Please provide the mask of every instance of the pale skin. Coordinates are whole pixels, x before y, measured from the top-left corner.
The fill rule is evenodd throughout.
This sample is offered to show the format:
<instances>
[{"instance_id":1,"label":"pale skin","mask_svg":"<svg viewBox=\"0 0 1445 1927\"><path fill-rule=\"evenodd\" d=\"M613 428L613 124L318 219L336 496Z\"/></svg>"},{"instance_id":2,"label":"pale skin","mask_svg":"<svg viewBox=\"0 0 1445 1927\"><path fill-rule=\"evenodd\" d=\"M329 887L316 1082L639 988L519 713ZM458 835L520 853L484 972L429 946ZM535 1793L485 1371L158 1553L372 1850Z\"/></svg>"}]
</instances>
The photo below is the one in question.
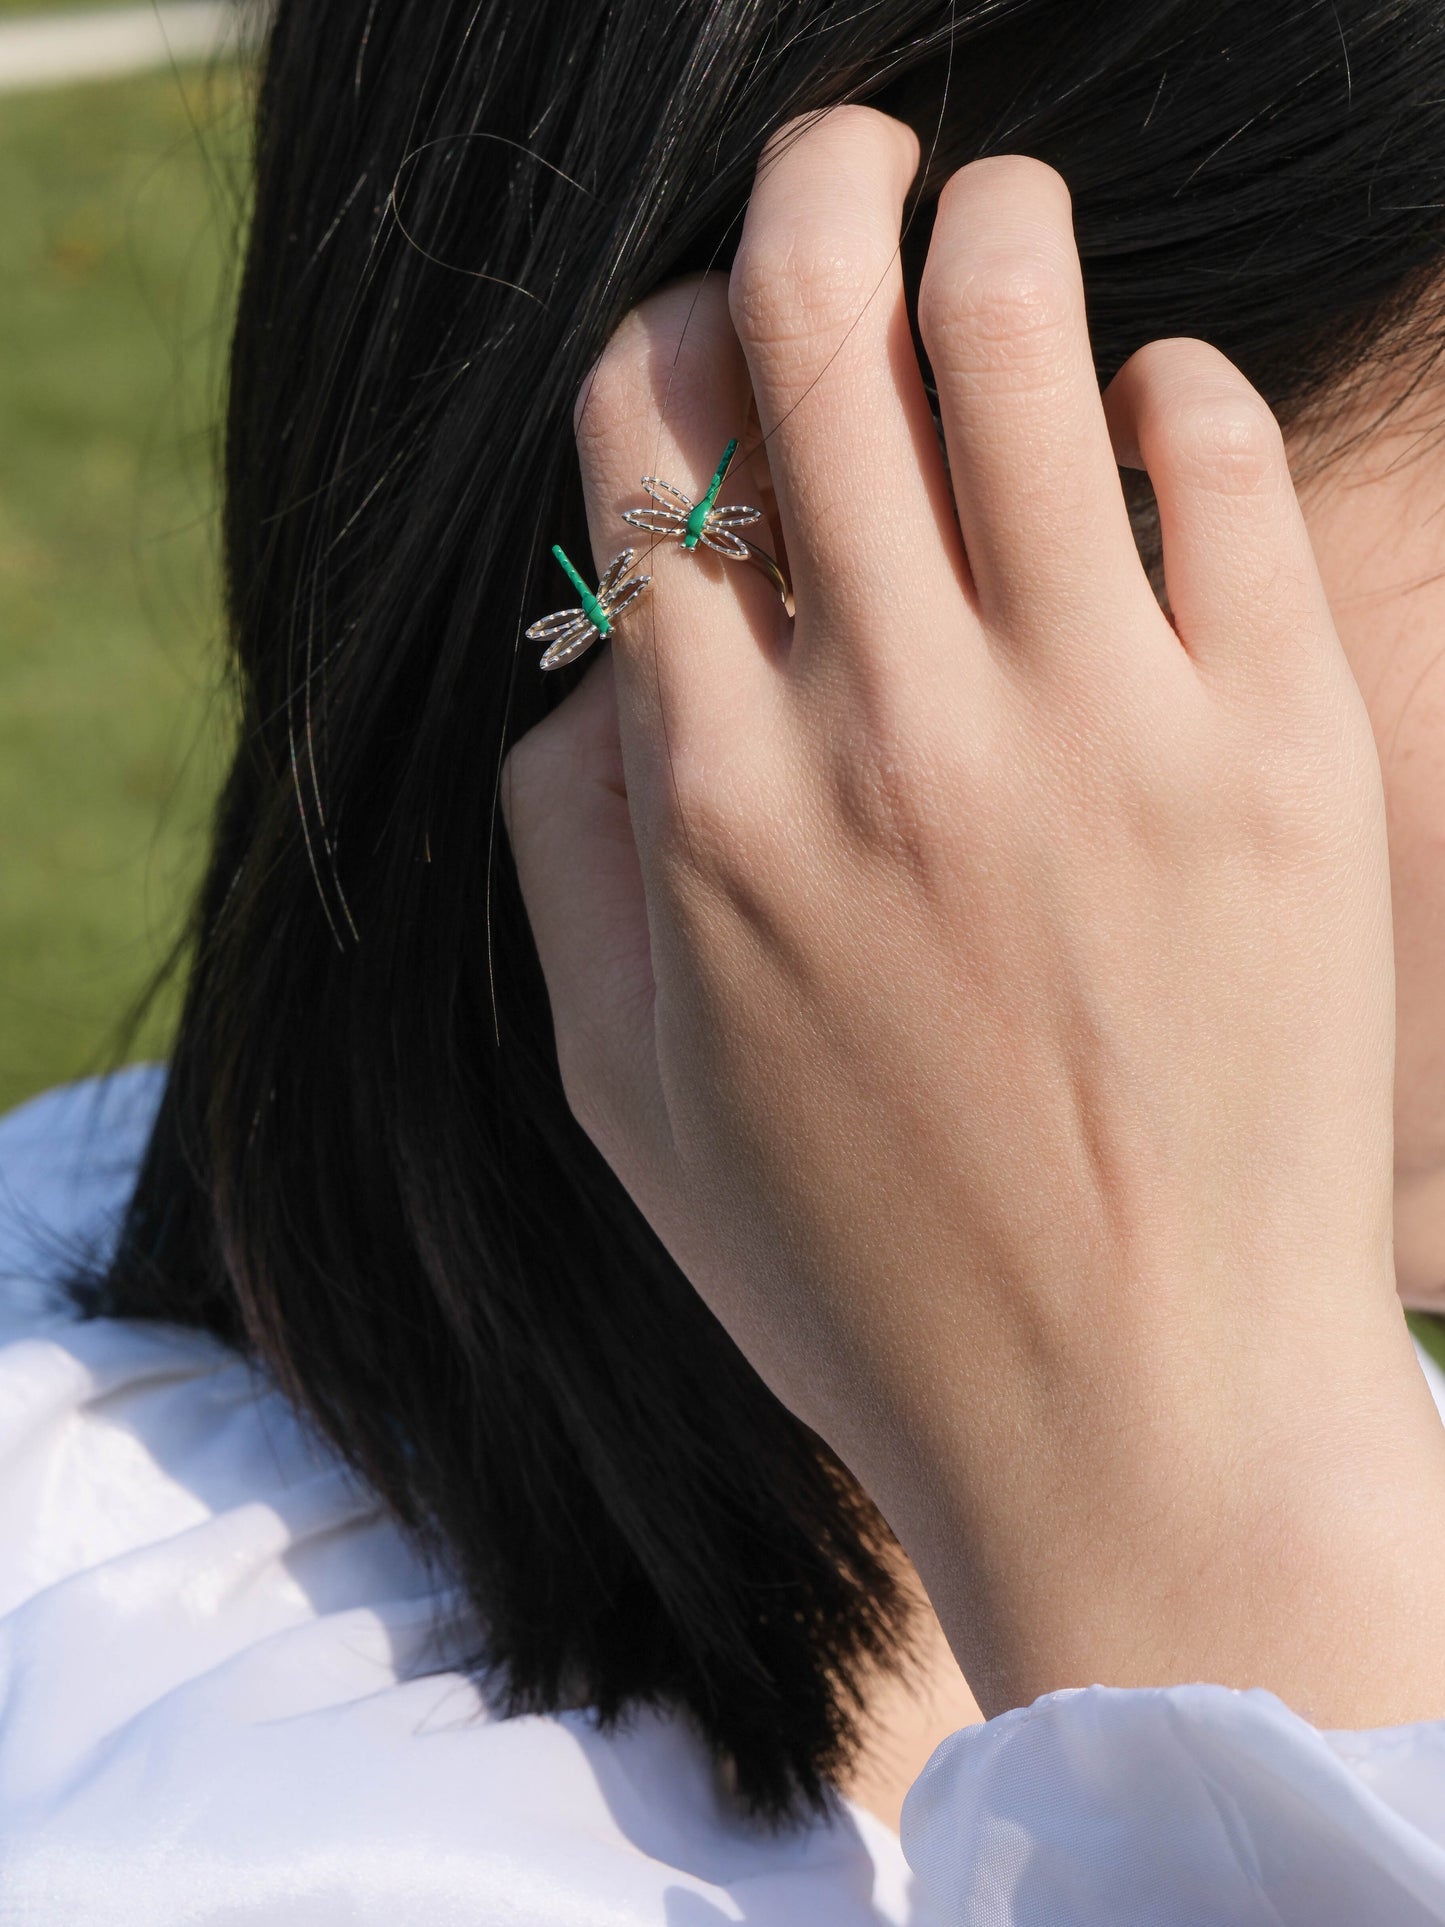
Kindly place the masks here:
<instances>
[{"instance_id":1,"label":"pale skin","mask_svg":"<svg viewBox=\"0 0 1445 1927\"><path fill-rule=\"evenodd\" d=\"M1445 931L1445 573L1440 542L1445 519L1445 452L1439 447L1439 390L1431 383L1407 415L1380 423L1382 397L1368 377L1356 411L1366 439L1331 459L1300 491L1301 504L1343 648L1366 703L1382 767L1392 885L1396 994L1394 1233L1396 1285L1404 1304L1423 1310L1445 1311ZM871 1731L848 1792L895 1831L907 1789L941 1738L982 1716L931 1612L923 1608L924 1656L913 1681L880 1680L870 1700ZM1303 431L1289 439L1299 460L1309 457L1312 438ZM1327 399L1322 405L1333 434L1349 426Z\"/></svg>"},{"instance_id":2,"label":"pale skin","mask_svg":"<svg viewBox=\"0 0 1445 1927\"><path fill-rule=\"evenodd\" d=\"M919 144L901 122L852 106L777 139L762 160L733 270L660 290L624 321L577 400L578 446L598 567L621 547L643 472L700 483L752 407L768 433L767 470L739 468L723 499L771 488L797 602L789 621L761 573L669 548L652 553L653 587L570 695L509 757L502 796L573 1110L696 1287L781 1398L832 1444L884 1511L936 1616L939 1639L916 1695L881 1688L853 1795L894 1825L904 1789L945 1732L1062 1686L1210 1681L1269 1687L1319 1725L1361 1727L1445 1716L1437 1601L1445 1594L1445 1443L1399 1307L1445 1300L1445 839L1438 810L1445 724L1434 666L1436 460L1390 467L1386 441L1362 448L1297 495L1279 426L1236 368L1199 341L1148 343L1100 395L1092 372L1066 184L1041 162L1004 156L965 167L944 188L918 304L949 443L949 487L908 333L895 248ZM1119 487L1118 465L1148 468L1162 510L1168 616L1143 575Z\"/></svg>"}]
</instances>

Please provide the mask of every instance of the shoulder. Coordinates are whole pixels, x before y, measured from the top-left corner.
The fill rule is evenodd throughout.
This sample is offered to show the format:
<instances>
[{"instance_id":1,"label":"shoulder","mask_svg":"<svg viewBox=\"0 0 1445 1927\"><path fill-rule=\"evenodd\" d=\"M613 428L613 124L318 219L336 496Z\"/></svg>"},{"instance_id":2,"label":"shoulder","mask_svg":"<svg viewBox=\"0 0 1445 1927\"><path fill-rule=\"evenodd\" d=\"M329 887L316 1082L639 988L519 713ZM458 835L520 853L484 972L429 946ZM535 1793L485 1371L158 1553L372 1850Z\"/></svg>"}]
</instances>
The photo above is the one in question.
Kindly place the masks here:
<instances>
[{"instance_id":1,"label":"shoulder","mask_svg":"<svg viewBox=\"0 0 1445 1927\"><path fill-rule=\"evenodd\" d=\"M878 1866L851 1817L779 1838L724 1813L690 1734L650 1712L625 1734L601 1736L583 1714L492 1721L474 1687L450 1675L363 1689L362 1668L390 1669L392 1641L406 1630L396 1615L347 1626L352 1678L338 1699L334 1639L251 1650L151 1708L93 1754L59 1799L44 1785L27 1803L45 1816L12 1845L0 1804L0 1848L7 1862L7 1919L20 1927L132 1927L140 1921L332 1927L341 1921L399 1927L717 1927L735 1919L765 1927L936 1927L905 1898L907 1871ZM278 1700L279 1677L290 1678L290 1701ZM307 1679L313 1704L297 1704Z\"/></svg>"},{"instance_id":2,"label":"shoulder","mask_svg":"<svg viewBox=\"0 0 1445 1927\"><path fill-rule=\"evenodd\" d=\"M164 1077L152 1067L47 1094L0 1120L0 1847L6 1927L134 1927L135 1922L386 1923L386 1927L590 1926L701 1927L744 1916L757 1927L870 1927L908 1920L901 1850L860 1815L777 1839L730 1818L700 1743L681 1721L649 1711L621 1732L603 1736L588 1714L496 1720L468 1667L484 1643L457 1587L418 1557L379 1501L306 1426L264 1375L210 1335L161 1323L76 1317L54 1282L80 1245L93 1255L115 1231Z\"/></svg>"},{"instance_id":3,"label":"shoulder","mask_svg":"<svg viewBox=\"0 0 1445 1927\"><path fill-rule=\"evenodd\" d=\"M65 1309L58 1279L78 1260L92 1260L113 1236L129 1195L166 1079L163 1066L143 1063L104 1077L83 1080L48 1090L0 1116L0 1341L37 1316Z\"/></svg>"}]
</instances>

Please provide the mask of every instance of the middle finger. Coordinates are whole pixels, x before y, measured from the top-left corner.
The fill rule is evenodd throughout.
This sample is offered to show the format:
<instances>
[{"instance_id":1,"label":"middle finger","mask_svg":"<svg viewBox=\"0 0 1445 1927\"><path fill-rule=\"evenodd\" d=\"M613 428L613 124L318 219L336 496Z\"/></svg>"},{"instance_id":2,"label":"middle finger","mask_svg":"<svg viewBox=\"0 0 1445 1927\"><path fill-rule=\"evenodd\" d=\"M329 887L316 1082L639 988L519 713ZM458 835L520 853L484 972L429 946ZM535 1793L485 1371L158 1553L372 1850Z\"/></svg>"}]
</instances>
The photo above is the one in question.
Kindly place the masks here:
<instances>
[{"instance_id":1,"label":"middle finger","mask_svg":"<svg viewBox=\"0 0 1445 1927\"><path fill-rule=\"evenodd\" d=\"M961 587L967 570L936 431L909 329L899 244L902 209L919 162L919 139L905 123L869 107L845 104L800 127L792 122L770 141L761 158L729 284L731 314L747 358L793 580L796 611L794 653L804 669L812 634L822 638L830 655L846 637L863 650L876 635L881 580L899 558L916 558L886 584L896 600L919 584L921 543Z\"/></svg>"}]
</instances>

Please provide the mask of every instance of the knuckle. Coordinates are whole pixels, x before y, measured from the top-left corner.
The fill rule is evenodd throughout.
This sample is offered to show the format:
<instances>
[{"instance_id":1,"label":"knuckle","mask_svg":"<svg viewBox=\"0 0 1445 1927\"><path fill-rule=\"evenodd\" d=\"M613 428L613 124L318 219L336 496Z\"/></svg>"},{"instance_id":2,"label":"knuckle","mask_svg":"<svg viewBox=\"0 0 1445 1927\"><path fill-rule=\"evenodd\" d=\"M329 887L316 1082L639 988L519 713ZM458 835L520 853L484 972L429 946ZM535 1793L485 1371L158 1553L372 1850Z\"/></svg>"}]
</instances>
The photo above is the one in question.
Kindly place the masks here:
<instances>
[{"instance_id":1,"label":"knuckle","mask_svg":"<svg viewBox=\"0 0 1445 1927\"><path fill-rule=\"evenodd\" d=\"M715 405L717 366L735 344L727 307L727 279L720 271L703 271L676 276L636 303L618 323L581 385L573 409L573 433L594 438L656 420L658 386L665 385L671 413L689 418Z\"/></svg>"},{"instance_id":2,"label":"knuckle","mask_svg":"<svg viewBox=\"0 0 1445 1927\"><path fill-rule=\"evenodd\" d=\"M764 349L833 336L859 318L896 251L897 223L883 184L891 180L900 200L921 154L918 138L908 124L864 104L846 103L784 122L765 146L742 237L728 279L728 307L734 330L747 346Z\"/></svg>"},{"instance_id":3,"label":"knuckle","mask_svg":"<svg viewBox=\"0 0 1445 1927\"><path fill-rule=\"evenodd\" d=\"M757 237L740 248L729 279L729 306L734 328L744 344L757 349L782 349L835 336L857 319L879 274L872 248L839 229L830 235L814 231Z\"/></svg>"},{"instance_id":4,"label":"knuckle","mask_svg":"<svg viewBox=\"0 0 1445 1927\"><path fill-rule=\"evenodd\" d=\"M651 319L648 303L630 309L616 325L601 352L584 376L573 404L573 432L581 442L589 435L605 435L635 420L648 406L648 335Z\"/></svg>"},{"instance_id":5,"label":"knuckle","mask_svg":"<svg viewBox=\"0 0 1445 1927\"><path fill-rule=\"evenodd\" d=\"M740 930L766 930L775 924L780 904L788 901L788 890L779 882L785 867L764 813L756 811L749 821L714 807L684 808L654 851L655 870L670 929L681 938L700 981L726 969Z\"/></svg>"},{"instance_id":6,"label":"knuckle","mask_svg":"<svg viewBox=\"0 0 1445 1927\"><path fill-rule=\"evenodd\" d=\"M739 927L769 928L792 893L787 881L796 858L797 835L790 804L779 795L775 781L741 762L724 770L692 771L680 759L675 783L670 785L671 803L652 846L655 869L674 927L692 934L694 962L716 946L728 947L722 934Z\"/></svg>"},{"instance_id":7,"label":"knuckle","mask_svg":"<svg viewBox=\"0 0 1445 1927\"><path fill-rule=\"evenodd\" d=\"M1154 459L1183 470L1191 481L1228 493L1254 493L1278 481L1285 469L1283 437L1277 420L1262 398L1244 386L1224 388L1211 384L1186 386L1163 401L1158 407L1146 459Z\"/></svg>"},{"instance_id":8,"label":"knuckle","mask_svg":"<svg viewBox=\"0 0 1445 1927\"><path fill-rule=\"evenodd\" d=\"M952 871L950 831L957 803L958 775L949 746L933 742L928 727L914 720L889 725L876 716L840 733L833 746L831 774L833 795L841 819L855 840L930 896L937 893L942 878Z\"/></svg>"},{"instance_id":9,"label":"knuckle","mask_svg":"<svg viewBox=\"0 0 1445 1927\"><path fill-rule=\"evenodd\" d=\"M673 805L663 829L664 854L676 873L691 873L704 880L727 879L743 863L757 856L764 823L752 821L757 813L727 784L688 775L685 764L678 768L673 785Z\"/></svg>"},{"instance_id":10,"label":"knuckle","mask_svg":"<svg viewBox=\"0 0 1445 1927\"><path fill-rule=\"evenodd\" d=\"M1321 782L1322 768L1314 746L1297 739L1289 724L1276 716L1267 734L1239 728L1208 707L1184 706L1158 715L1149 761L1137 769L1133 781L1139 824L1152 841L1166 840L1171 849L1283 852L1310 811L1300 806L1307 799L1321 800L1335 792Z\"/></svg>"},{"instance_id":11,"label":"knuckle","mask_svg":"<svg viewBox=\"0 0 1445 1927\"><path fill-rule=\"evenodd\" d=\"M680 385L689 404L713 393L718 355L726 354L732 333L726 310L726 277L719 271L684 273L662 284L623 315L582 380L573 403L573 433L580 436L598 422L603 433L656 415L655 384L660 371L665 374L674 403Z\"/></svg>"},{"instance_id":12,"label":"knuckle","mask_svg":"<svg viewBox=\"0 0 1445 1927\"><path fill-rule=\"evenodd\" d=\"M1077 318L1076 295L1063 265L1037 250L998 250L924 277L919 294L919 324L932 362L953 376L994 376L1021 369L1032 377L1058 361Z\"/></svg>"}]
</instances>

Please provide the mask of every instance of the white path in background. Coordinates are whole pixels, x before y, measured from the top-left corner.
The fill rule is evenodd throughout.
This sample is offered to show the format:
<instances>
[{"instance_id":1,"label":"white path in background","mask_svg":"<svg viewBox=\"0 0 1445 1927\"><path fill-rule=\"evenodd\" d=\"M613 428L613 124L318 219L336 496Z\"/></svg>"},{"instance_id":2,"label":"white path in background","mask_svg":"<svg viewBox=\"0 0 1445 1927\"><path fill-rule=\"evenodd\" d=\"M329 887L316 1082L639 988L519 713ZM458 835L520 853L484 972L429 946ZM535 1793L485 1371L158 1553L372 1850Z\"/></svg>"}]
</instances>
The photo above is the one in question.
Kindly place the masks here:
<instances>
[{"instance_id":1,"label":"white path in background","mask_svg":"<svg viewBox=\"0 0 1445 1927\"><path fill-rule=\"evenodd\" d=\"M0 93L126 73L211 57L237 35L235 7L224 0L162 0L161 4L0 20Z\"/></svg>"}]
</instances>

